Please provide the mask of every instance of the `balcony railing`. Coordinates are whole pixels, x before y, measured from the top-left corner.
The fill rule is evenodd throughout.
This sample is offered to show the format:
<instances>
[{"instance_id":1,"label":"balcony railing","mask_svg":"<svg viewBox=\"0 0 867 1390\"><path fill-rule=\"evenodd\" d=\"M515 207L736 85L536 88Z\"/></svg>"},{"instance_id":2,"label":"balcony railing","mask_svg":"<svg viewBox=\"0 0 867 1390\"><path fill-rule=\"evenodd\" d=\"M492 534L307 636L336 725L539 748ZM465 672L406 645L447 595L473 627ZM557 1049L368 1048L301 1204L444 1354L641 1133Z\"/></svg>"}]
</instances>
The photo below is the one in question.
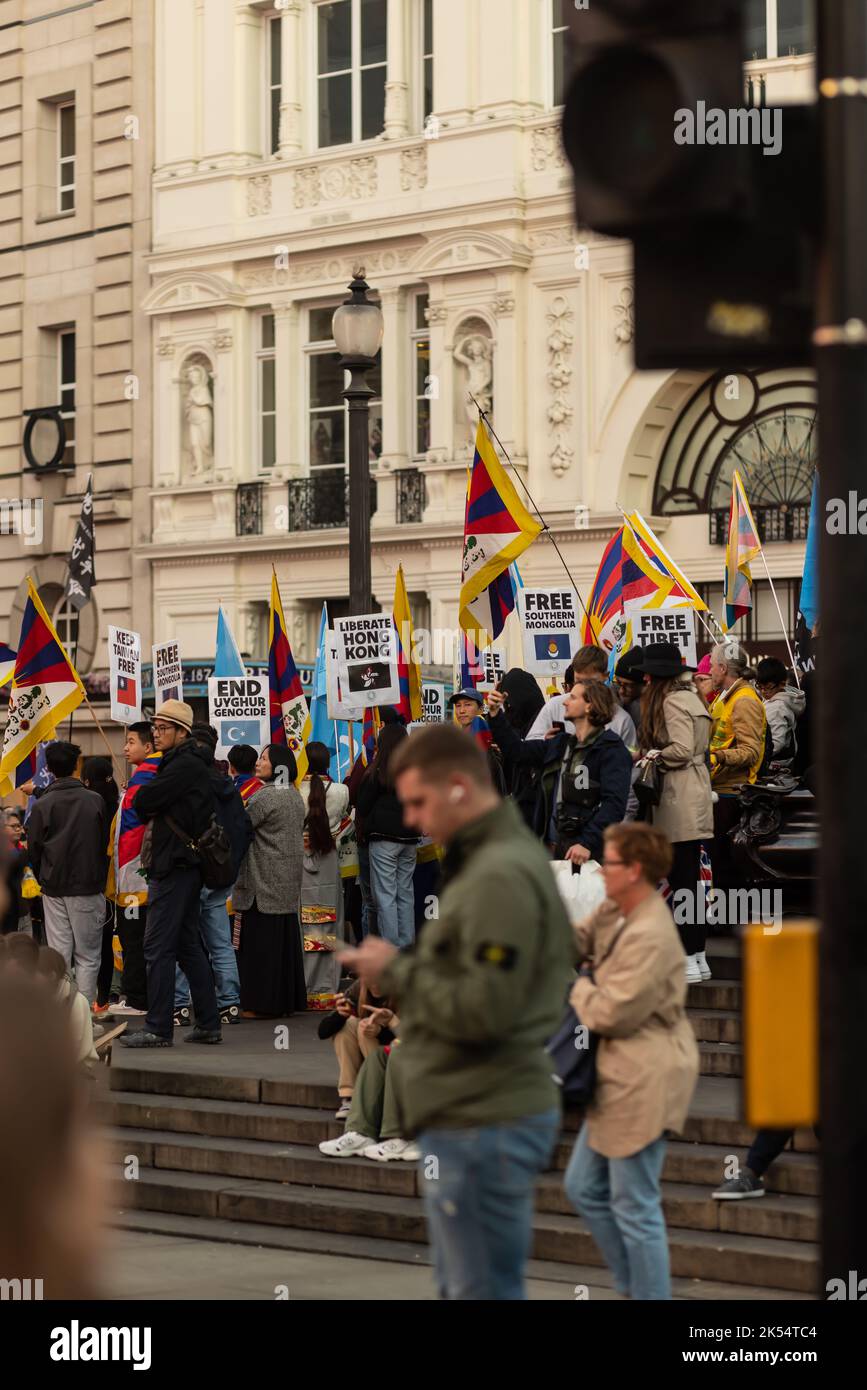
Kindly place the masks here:
<instances>
[{"instance_id":1,"label":"balcony railing","mask_svg":"<svg viewBox=\"0 0 867 1390\"><path fill-rule=\"evenodd\" d=\"M396 518L398 525L422 523L426 500L426 491L424 475L416 468L396 470Z\"/></svg>"},{"instance_id":2,"label":"balcony railing","mask_svg":"<svg viewBox=\"0 0 867 1390\"><path fill-rule=\"evenodd\" d=\"M236 536L262 535L263 527L262 523L263 501L263 482L240 483L236 490Z\"/></svg>"},{"instance_id":3,"label":"balcony railing","mask_svg":"<svg viewBox=\"0 0 867 1390\"><path fill-rule=\"evenodd\" d=\"M806 502L801 504L792 504L785 506L761 506L751 508L762 543L787 542L802 542L806 540L809 520L810 504ZM728 538L729 508L710 511L709 516L709 544L714 545L726 545Z\"/></svg>"},{"instance_id":4,"label":"balcony railing","mask_svg":"<svg viewBox=\"0 0 867 1390\"><path fill-rule=\"evenodd\" d=\"M327 470L304 479L291 480L288 485L288 532L298 532L340 528L348 525L349 503L349 478L342 471ZM371 479L371 516L376 510L376 482Z\"/></svg>"}]
</instances>

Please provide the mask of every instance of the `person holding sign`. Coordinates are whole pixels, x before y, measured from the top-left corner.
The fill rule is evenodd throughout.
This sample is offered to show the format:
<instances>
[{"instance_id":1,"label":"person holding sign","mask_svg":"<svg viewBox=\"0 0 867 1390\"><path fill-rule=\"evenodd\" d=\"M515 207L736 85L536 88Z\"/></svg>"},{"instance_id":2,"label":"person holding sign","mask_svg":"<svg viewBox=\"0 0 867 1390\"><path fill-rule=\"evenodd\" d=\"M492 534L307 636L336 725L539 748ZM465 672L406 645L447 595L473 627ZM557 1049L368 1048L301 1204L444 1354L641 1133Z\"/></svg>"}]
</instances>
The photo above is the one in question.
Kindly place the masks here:
<instances>
[{"instance_id":1,"label":"person holding sign","mask_svg":"<svg viewBox=\"0 0 867 1390\"><path fill-rule=\"evenodd\" d=\"M678 645L662 641L644 648L640 665L634 667L647 681L639 735L641 758L654 757L662 776L658 804L646 806L646 822L665 834L672 846L673 858L668 877L672 906L685 951L687 983L697 983L712 977L705 955L706 936L705 913L697 910L699 894L704 892L700 871L701 844L711 845L713 834L713 804L707 755L712 731L711 717L691 678L691 668L683 666ZM687 903L686 922L680 922L677 907Z\"/></svg>"}]
</instances>

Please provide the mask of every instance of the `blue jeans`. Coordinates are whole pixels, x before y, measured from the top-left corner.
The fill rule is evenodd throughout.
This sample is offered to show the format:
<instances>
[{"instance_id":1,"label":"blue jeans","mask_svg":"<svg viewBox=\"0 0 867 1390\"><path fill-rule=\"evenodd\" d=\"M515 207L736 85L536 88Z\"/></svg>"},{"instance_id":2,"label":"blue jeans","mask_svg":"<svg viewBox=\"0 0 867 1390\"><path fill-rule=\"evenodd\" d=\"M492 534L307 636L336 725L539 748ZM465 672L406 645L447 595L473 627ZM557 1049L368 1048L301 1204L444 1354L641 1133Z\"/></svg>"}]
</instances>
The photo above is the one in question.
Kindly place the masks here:
<instances>
[{"instance_id":1,"label":"blue jeans","mask_svg":"<svg viewBox=\"0 0 867 1390\"><path fill-rule=\"evenodd\" d=\"M200 929L213 971L218 1005L221 1010L240 1003L240 984L236 953L232 945L230 920L226 910L229 888L208 889L203 887L200 896ZM185 1007L190 1004L190 988L185 975L178 965L176 969L174 1008Z\"/></svg>"},{"instance_id":2,"label":"blue jeans","mask_svg":"<svg viewBox=\"0 0 867 1390\"><path fill-rule=\"evenodd\" d=\"M402 949L411 946L415 939L415 925L413 876L416 862L416 845L387 840L372 840L369 844L371 890L376 911L379 935L385 940Z\"/></svg>"},{"instance_id":3,"label":"blue jeans","mask_svg":"<svg viewBox=\"0 0 867 1390\"><path fill-rule=\"evenodd\" d=\"M525 1300L524 1267L530 1254L535 1180L548 1166L560 1128L559 1109L505 1123L469 1129L442 1129L423 1132L418 1138L429 1235L432 1244L440 1297L451 1300Z\"/></svg>"},{"instance_id":4,"label":"blue jeans","mask_svg":"<svg viewBox=\"0 0 867 1390\"><path fill-rule=\"evenodd\" d=\"M665 1137L661 1137L629 1157L607 1158L589 1147L586 1124L580 1132L565 1175L565 1189L570 1201L585 1221L606 1263L613 1274L617 1291L636 1300L671 1300L668 1242L661 1201L660 1182L666 1147Z\"/></svg>"},{"instance_id":5,"label":"blue jeans","mask_svg":"<svg viewBox=\"0 0 867 1390\"><path fill-rule=\"evenodd\" d=\"M361 930L363 938L378 931L376 913L371 890L369 851L368 845L358 843L359 868L358 885L361 897Z\"/></svg>"}]
</instances>

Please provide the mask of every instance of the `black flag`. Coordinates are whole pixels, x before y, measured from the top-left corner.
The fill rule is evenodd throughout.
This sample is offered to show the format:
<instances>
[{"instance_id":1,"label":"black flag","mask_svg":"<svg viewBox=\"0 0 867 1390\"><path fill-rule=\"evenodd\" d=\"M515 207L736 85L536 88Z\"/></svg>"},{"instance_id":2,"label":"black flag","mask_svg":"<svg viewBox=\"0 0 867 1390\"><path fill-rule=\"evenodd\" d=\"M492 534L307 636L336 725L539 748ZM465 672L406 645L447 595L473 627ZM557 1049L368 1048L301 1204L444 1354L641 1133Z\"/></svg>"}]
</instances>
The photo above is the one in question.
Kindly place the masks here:
<instances>
[{"instance_id":1,"label":"black flag","mask_svg":"<svg viewBox=\"0 0 867 1390\"><path fill-rule=\"evenodd\" d=\"M92 475L89 476L80 516L68 560L68 574L65 591L66 597L76 610L81 610L90 600L92 587L95 582L94 563L94 539L93 516Z\"/></svg>"}]
</instances>

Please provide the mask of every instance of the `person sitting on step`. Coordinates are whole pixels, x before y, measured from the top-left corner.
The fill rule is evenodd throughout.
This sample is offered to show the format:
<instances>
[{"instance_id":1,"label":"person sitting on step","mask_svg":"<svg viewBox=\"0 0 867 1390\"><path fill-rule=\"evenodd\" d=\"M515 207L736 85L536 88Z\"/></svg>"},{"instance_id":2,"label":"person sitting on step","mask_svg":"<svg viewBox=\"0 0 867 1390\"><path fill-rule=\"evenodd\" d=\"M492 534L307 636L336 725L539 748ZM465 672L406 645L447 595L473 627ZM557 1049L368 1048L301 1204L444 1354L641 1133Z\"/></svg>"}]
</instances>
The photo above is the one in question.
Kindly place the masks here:
<instances>
[{"instance_id":1,"label":"person sitting on step","mask_svg":"<svg viewBox=\"0 0 867 1390\"><path fill-rule=\"evenodd\" d=\"M349 1114L357 1077L366 1058L374 1051L389 1044L396 1035L398 1020L387 997L375 995L356 978L345 992L336 996L334 1010L322 1018L317 1034L323 1041L330 1038L333 1042L339 1065L338 1089L339 1107L336 1113L336 1119L345 1120ZM392 1016L388 1023L374 1021L377 1011L383 1014L390 1012Z\"/></svg>"},{"instance_id":2,"label":"person sitting on step","mask_svg":"<svg viewBox=\"0 0 867 1390\"><path fill-rule=\"evenodd\" d=\"M319 1143L320 1152L330 1157L349 1157L359 1155L375 1161L386 1162L393 1160L418 1161L422 1156L418 1146L402 1137L401 1128L389 1061L392 1050L399 1046L399 1037L388 1046L380 1047L367 1056L359 1071L344 1134L336 1139ZM393 1032L399 1021L389 1009L378 1009L368 1016L379 1026L388 1026Z\"/></svg>"}]
</instances>

